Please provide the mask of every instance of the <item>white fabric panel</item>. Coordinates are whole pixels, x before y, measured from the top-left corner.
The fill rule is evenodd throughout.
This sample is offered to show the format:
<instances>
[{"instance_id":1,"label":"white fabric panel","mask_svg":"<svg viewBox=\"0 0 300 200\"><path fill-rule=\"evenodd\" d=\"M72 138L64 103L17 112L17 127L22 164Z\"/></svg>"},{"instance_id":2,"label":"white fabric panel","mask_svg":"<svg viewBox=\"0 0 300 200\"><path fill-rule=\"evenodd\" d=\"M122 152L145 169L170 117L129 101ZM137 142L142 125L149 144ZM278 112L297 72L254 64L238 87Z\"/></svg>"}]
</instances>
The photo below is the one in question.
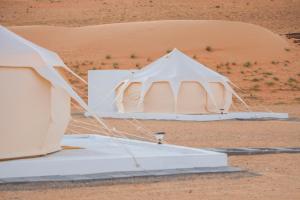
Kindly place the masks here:
<instances>
[{"instance_id":1,"label":"white fabric panel","mask_svg":"<svg viewBox=\"0 0 300 200\"><path fill-rule=\"evenodd\" d=\"M159 113L165 113L165 112L169 113L173 113L175 105L174 104L174 98L171 87L170 86L168 82L154 82L146 94L144 98L144 112Z\"/></svg>"},{"instance_id":2,"label":"white fabric panel","mask_svg":"<svg viewBox=\"0 0 300 200\"><path fill-rule=\"evenodd\" d=\"M177 99L177 113L186 114L200 114L207 113L206 107L207 101L207 97L206 93L204 89L198 82L190 81L184 81L186 82L182 82L180 88L179 93Z\"/></svg>"},{"instance_id":3,"label":"white fabric panel","mask_svg":"<svg viewBox=\"0 0 300 200\"><path fill-rule=\"evenodd\" d=\"M85 109L88 110L88 108L86 104L81 98L70 86L60 75L53 67L62 67L67 68L63 62L56 53L50 51L41 47L30 42L1 26L0 27L0 66L11 67L31 67L35 69L42 77L49 81L52 85L63 88L72 97Z\"/></svg>"},{"instance_id":4,"label":"white fabric panel","mask_svg":"<svg viewBox=\"0 0 300 200\"><path fill-rule=\"evenodd\" d=\"M174 111L171 111L177 113L178 105L178 97L181 83L190 81L199 83L206 93L206 108L199 108L195 110L203 110L203 112L209 112L220 113L222 108L227 112L230 107L232 100L232 94L236 94L228 84L229 79L197 62L193 59L187 56L175 48L172 52L162 57L145 67L141 70L132 74L132 76L127 81L131 83L138 82L142 84L139 106L145 101L144 96L148 94L148 89L158 82L169 82L173 95L173 100L170 100L169 104L174 104ZM167 88L165 94L161 91L157 98L164 102L164 97L169 98ZM144 104L144 112L150 112L150 109ZM127 87L122 90L117 91L120 93L124 93ZM182 107L181 107L178 112L183 112ZM192 109L187 108L187 112ZM155 101L154 96L153 97L152 101ZM184 98L190 98L188 95ZM119 112L123 112L120 108ZM201 98L199 93L200 96L194 98ZM242 102L241 98L237 96ZM217 84L211 84L212 82ZM181 96L180 99L182 101Z\"/></svg>"}]
</instances>

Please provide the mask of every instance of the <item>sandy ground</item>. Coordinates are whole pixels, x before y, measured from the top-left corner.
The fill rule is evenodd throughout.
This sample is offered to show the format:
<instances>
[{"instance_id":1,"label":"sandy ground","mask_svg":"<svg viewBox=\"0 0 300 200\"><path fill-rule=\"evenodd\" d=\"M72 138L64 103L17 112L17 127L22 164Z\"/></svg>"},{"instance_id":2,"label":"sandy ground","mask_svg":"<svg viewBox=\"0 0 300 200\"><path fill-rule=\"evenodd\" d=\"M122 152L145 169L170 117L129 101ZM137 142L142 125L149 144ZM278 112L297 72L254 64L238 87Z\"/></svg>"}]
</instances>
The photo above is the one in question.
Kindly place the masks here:
<instances>
[{"instance_id":1,"label":"sandy ground","mask_svg":"<svg viewBox=\"0 0 300 200\"><path fill-rule=\"evenodd\" d=\"M290 120L286 121L240 121L234 120L226 121L204 122L191 122L169 121L145 120L133 121L114 119L105 119L104 121L112 128L114 127L120 131L122 131L122 134L116 134L113 136L134 138L137 137L143 137L138 139L142 139L149 140L154 139L152 133L162 131L166 132L166 140L168 143L201 148L202 147L222 147L226 148L231 147L296 147L300 146L300 107L299 103L294 105L276 105L268 108L275 112L288 112L290 115ZM92 133L97 134L100 132L104 133L105 131L98 126L96 121L92 119L88 119L82 116L75 115L68 128L67 133ZM143 127L139 131L137 127ZM131 135L126 135L127 132Z\"/></svg>"},{"instance_id":2,"label":"sandy ground","mask_svg":"<svg viewBox=\"0 0 300 200\"><path fill-rule=\"evenodd\" d=\"M170 143L195 147L300 147L300 89L299 46L277 34L300 31L300 0L263 0L241 1L229 0L225 2L220 0L189 0L185 1L173 0L160 1L152 0L90 0L82 1L60 0L0 0L0 24L7 26L32 25L79 26L96 25L72 29L45 26L25 27L12 27L13 30L42 45L58 52L70 67L85 78L88 69L140 68L178 45L190 56L227 76L245 91L238 93L257 110L268 110L290 113L292 118L287 121L242 121L200 122L141 121L142 126L151 132L163 131L167 133L166 140ZM0 199L67 199L146 199L229 199L300 199L300 154L276 154L274 155L244 156L233 156L229 158L230 164L248 170L246 173L193 176L183 176L170 178L135 180L119 183L97 183L38 185L27 187L21 185L7 186L0 186ZM219 34L218 30L214 29L214 34L198 34L204 30L212 30L195 24L183 23L182 27L188 27L188 40L183 40L181 36L187 34L177 23L174 30L170 22L166 30L161 30L162 22L116 24L103 26L98 24L152 20L180 20L216 19L247 22L265 27L276 33L260 31L261 29L245 29L241 26L233 30L222 27L226 34ZM73 119L81 121L81 128L73 126L79 123L72 120L67 133L93 133L95 122L75 114ZM121 130L147 137L139 132L127 121L107 119L108 124ZM151 35L163 34L165 43L148 41L139 35L132 35L132 30L140 30L144 35L147 30ZM74 79L70 79L72 84L78 86L81 92L86 92L86 88L79 84ZM209 52L204 49L210 45L214 51ZM61 43L62 38L71 42ZM151 49L146 47L153 43ZM232 43L242 45L235 47ZM254 38L260 38L258 43ZM105 59L108 54L111 59ZM153 46L160 47L153 50ZM135 58L131 58L133 53Z\"/></svg>"},{"instance_id":3,"label":"sandy ground","mask_svg":"<svg viewBox=\"0 0 300 200\"><path fill-rule=\"evenodd\" d=\"M142 199L146 200L171 199L180 199L184 200L193 199L205 199L210 200L225 199L247 199L251 200L258 199L282 199L297 200L300 196L300 169L299 171L300 158L300 154L277 154L275 155L245 156L234 156L230 157L230 161L231 165L240 167L249 171L245 173L214 175L203 175L185 176L147 180L136 180L132 179L122 183L115 182L111 183L95 183L69 184L53 184L49 185L41 184L29 187L18 185L8 187L6 186L0 186L0 199L6 200L19 199L41 200L64 199L68 200L75 199L89 200L102 199L107 199L111 200L116 199Z\"/></svg>"},{"instance_id":4,"label":"sandy ground","mask_svg":"<svg viewBox=\"0 0 300 200\"><path fill-rule=\"evenodd\" d=\"M41 26L25 26L9 27L12 31L42 46L50 49L58 53L69 67L86 80L88 70L125 69L140 69L174 48L177 48L204 65L226 76L243 90L237 91L250 106L257 105L295 103L300 103L300 46L287 39L259 26L237 22L206 20L173 20L171 21L163 21L123 23L89 26L73 28L69 27ZM72 76L68 76L70 81L80 94L87 95L87 88ZM212 49L207 51L207 47Z\"/></svg>"},{"instance_id":5,"label":"sandy ground","mask_svg":"<svg viewBox=\"0 0 300 200\"><path fill-rule=\"evenodd\" d=\"M264 26L278 33L299 32L300 28L299 24L300 18L300 0L248 0L250 1L222 0L160 0L86 0L82 1L76 0L0 0L0 24L6 25L49 25L72 26L82 26L100 24L105 24L122 22L164 20L185 20L190 19L197 20L216 19L246 22Z\"/></svg>"}]
</instances>

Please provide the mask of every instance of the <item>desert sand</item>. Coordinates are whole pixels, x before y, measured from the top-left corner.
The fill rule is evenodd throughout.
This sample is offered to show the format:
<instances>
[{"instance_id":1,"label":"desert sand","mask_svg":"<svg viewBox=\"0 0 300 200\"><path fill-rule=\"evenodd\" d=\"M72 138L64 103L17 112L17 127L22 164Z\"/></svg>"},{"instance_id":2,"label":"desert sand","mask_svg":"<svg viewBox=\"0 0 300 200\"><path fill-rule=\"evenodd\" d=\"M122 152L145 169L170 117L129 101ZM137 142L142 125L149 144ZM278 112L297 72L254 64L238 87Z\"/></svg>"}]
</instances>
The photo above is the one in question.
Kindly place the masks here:
<instances>
[{"instance_id":1,"label":"desert sand","mask_svg":"<svg viewBox=\"0 0 300 200\"><path fill-rule=\"evenodd\" d=\"M161 21L121 23L70 28L71 27L37 26L26 26L10 27L11 30L36 43L59 53L70 68L86 79L88 70L99 69L140 69L172 49L177 48L212 69L229 77L231 81L241 88L238 92L249 105L293 103L299 103L300 98L299 87L300 75L299 60L300 50L299 45L260 26L239 22L208 20L176 20L174 21ZM88 89L70 76L70 81L85 94Z\"/></svg>"},{"instance_id":2,"label":"desert sand","mask_svg":"<svg viewBox=\"0 0 300 200\"><path fill-rule=\"evenodd\" d=\"M16 25L44 25L67 26L83 26L99 24L107 24L123 22L166 20L185 20L189 19L196 20L205 20L210 19L217 20L240 21L260 25L278 33L284 34L290 32L300 32L299 24L300 18L299 14L300 10L300 0L254 0L244 1L228 0L224 1L220 0L162 0L99 0L37 0L0 0L0 23L7 26Z\"/></svg>"},{"instance_id":3,"label":"desert sand","mask_svg":"<svg viewBox=\"0 0 300 200\"><path fill-rule=\"evenodd\" d=\"M0 199L34 199L38 200L67 199L75 199L90 200L103 199L107 200L118 199L159 200L170 199L178 199L182 200L199 199L215 200L224 199L246 199L250 200L261 199L271 200L278 199L287 199L294 200L299 199L300 175L299 165L300 161L298 154L282 154L278 155L242 156L235 156L230 158L231 165L242 167L251 171L244 173L217 175L184 176L167 178L134 180L134 179L119 183L115 182L102 183L96 182L89 183L49 184L42 184L30 186L20 186L0 187L0 195Z\"/></svg>"},{"instance_id":4,"label":"desert sand","mask_svg":"<svg viewBox=\"0 0 300 200\"><path fill-rule=\"evenodd\" d=\"M229 0L225 2L220 0L183 1L177 0L158 1L154 0L88 0L82 1L60 0L0 0L0 24L7 26L13 31L36 43L59 53L69 67L86 79L88 69L139 69L175 47L212 69L227 76L243 90L236 90L243 97L253 110L283 112L288 112L291 118L286 121L244 121L200 122L150 121L139 121L141 125L152 132L165 130L167 143L197 147L300 147L300 61L300 46L287 39L283 34L300 31L300 0L263 0L241 1ZM146 200L155 199L250 199L300 199L300 154L274 154L272 155L238 156L229 156L230 165L239 167L248 171L241 173L169 177L109 182L35 184L31 185L0 185L0 199L67 199L142 199ZM112 127L142 135L127 121L111 119L104 120ZM70 124L66 133L94 133L89 130L95 122L75 113L72 118L90 123L90 128L73 128L74 120ZM86 95L87 88L68 74L69 80L81 94ZM73 112L78 111L74 105Z\"/></svg>"}]
</instances>

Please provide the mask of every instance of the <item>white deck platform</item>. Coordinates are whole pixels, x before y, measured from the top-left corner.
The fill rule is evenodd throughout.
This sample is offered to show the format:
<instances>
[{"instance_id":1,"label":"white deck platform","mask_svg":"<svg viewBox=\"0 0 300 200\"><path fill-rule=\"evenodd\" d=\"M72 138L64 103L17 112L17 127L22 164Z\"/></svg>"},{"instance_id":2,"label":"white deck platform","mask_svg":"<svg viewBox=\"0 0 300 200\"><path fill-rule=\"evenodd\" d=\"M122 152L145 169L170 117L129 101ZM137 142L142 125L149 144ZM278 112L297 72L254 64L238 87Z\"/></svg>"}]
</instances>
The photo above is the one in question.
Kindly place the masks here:
<instances>
[{"instance_id":1,"label":"white deck platform","mask_svg":"<svg viewBox=\"0 0 300 200\"><path fill-rule=\"evenodd\" d=\"M196 115L174 114L152 113L103 113L99 112L96 114L100 117L107 118L122 118L131 119L154 120L167 120L190 121L208 121L231 120L235 120L233 119L241 120L272 119L281 120L288 119L288 113L283 113L261 112L234 112L226 114L218 114ZM89 113L85 113L86 116L89 116Z\"/></svg>"},{"instance_id":2,"label":"white deck platform","mask_svg":"<svg viewBox=\"0 0 300 200\"><path fill-rule=\"evenodd\" d=\"M226 154L192 148L164 144L162 145L134 140L120 139L113 139L109 137L94 135L65 135L61 145L81 147L83 149L77 149L65 150L42 157L5 161L0 162L0 182L10 178L17 178L54 176L83 175L105 173L131 172L180 169L186 169L201 168L206 169L222 167L227 167L227 156ZM129 155L128 150L134 156L137 162Z\"/></svg>"}]
</instances>

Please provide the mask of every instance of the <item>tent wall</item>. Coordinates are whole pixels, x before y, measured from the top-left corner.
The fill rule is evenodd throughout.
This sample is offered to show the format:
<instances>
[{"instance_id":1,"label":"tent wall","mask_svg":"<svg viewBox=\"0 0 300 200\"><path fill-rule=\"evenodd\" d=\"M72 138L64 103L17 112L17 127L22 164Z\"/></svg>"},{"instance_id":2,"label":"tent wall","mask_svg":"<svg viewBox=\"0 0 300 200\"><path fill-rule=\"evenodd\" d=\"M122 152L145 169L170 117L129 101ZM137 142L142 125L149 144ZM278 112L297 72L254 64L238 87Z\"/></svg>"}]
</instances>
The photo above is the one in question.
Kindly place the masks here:
<instances>
[{"instance_id":1,"label":"tent wall","mask_svg":"<svg viewBox=\"0 0 300 200\"><path fill-rule=\"evenodd\" d=\"M56 151L60 149L59 145L70 118L70 98L64 90L52 86L50 82L41 77L34 69L27 67L0 67L0 90L1 96L0 111L0 118L1 122L0 131L1 136L0 145L0 159L7 159L32 156L42 155Z\"/></svg>"},{"instance_id":2,"label":"tent wall","mask_svg":"<svg viewBox=\"0 0 300 200\"><path fill-rule=\"evenodd\" d=\"M144 107L143 111L145 112L154 113L174 113L175 107L174 96L172 92L172 90L169 83L167 82L154 82L146 94L144 98Z\"/></svg>"},{"instance_id":3,"label":"tent wall","mask_svg":"<svg viewBox=\"0 0 300 200\"><path fill-rule=\"evenodd\" d=\"M120 107L124 108L124 112L134 112L157 113L169 113L192 114L220 113L223 108L225 113L229 110L231 103L232 93L226 90L222 83L214 82L207 83L213 96L215 103L211 99L204 88L199 82L193 81L185 81L181 82L178 94L175 98L175 96L168 81L162 81L158 82L153 82L146 94L141 105L138 104L141 96L142 83L135 82L129 84L124 91L121 86L116 89L117 98L123 95L123 102L118 102L119 111Z\"/></svg>"},{"instance_id":4,"label":"tent wall","mask_svg":"<svg viewBox=\"0 0 300 200\"><path fill-rule=\"evenodd\" d=\"M190 114L207 113L206 105L207 103L207 95L203 87L197 82L194 82L190 81L188 82L182 82L180 88L179 93L177 99L177 113L186 114Z\"/></svg>"},{"instance_id":5,"label":"tent wall","mask_svg":"<svg viewBox=\"0 0 300 200\"><path fill-rule=\"evenodd\" d=\"M126 112L138 112L142 111L138 105L139 97L140 99L140 94L141 84L139 83L131 83L127 89L125 90L124 94L123 103L125 111Z\"/></svg>"}]
</instances>

